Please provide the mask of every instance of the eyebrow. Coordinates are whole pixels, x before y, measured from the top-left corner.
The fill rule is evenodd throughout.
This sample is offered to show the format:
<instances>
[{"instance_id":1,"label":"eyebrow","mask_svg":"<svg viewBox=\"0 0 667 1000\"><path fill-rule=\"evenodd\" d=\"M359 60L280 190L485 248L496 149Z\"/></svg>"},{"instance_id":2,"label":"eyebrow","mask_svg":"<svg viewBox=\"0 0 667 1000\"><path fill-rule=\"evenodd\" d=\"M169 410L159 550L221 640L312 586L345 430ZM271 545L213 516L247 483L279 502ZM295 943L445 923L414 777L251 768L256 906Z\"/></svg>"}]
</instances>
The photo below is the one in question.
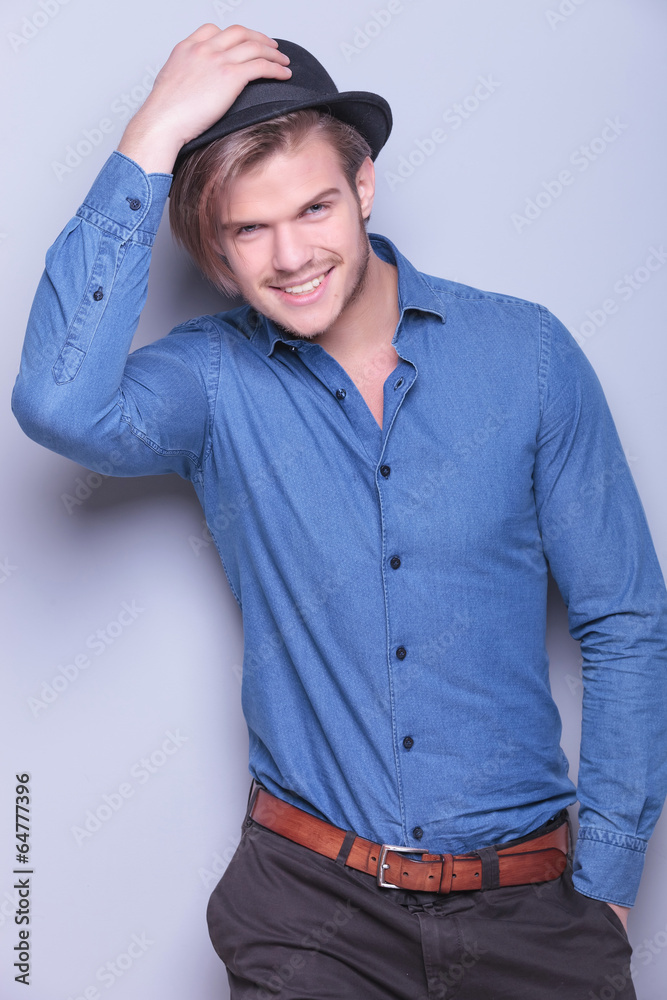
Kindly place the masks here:
<instances>
[{"instance_id":1,"label":"eyebrow","mask_svg":"<svg viewBox=\"0 0 667 1000\"><path fill-rule=\"evenodd\" d=\"M314 197L310 199L297 209L297 215L301 214L307 208L319 203L325 199L334 195L338 195L342 192L336 187L332 187L320 192ZM242 228L246 226L259 224L254 220L245 221L241 220L235 220L227 223L223 223L221 227L223 231L227 231L238 228Z\"/></svg>"}]
</instances>

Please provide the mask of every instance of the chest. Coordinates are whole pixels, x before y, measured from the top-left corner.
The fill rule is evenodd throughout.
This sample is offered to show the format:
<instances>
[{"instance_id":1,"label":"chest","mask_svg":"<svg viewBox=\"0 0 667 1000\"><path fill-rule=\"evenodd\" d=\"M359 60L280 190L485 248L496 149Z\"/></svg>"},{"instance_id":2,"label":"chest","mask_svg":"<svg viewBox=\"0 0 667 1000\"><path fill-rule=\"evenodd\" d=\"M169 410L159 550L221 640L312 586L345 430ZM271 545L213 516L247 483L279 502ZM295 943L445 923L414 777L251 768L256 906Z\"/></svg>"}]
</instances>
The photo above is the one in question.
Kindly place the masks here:
<instances>
[{"instance_id":1,"label":"chest","mask_svg":"<svg viewBox=\"0 0 667 1000\"><path fill-rule=\"evenodd\" d=\"M361 359L349 359L341 358L337 359L354 383L380 428L383 424L383 413L384 383L400 361L394 346L390 345L387 348Z\"/></svg>"},{"instance_id":2,"label":"chest","mask_svg":"<svg viewBox=\"0 0 667 1000\"><path fill-rule=\"evenodd\" d=\"M528 362L522 357L512 364L501 364L484 343L466 352L426 341L419 352L406 346L404 362L394 349L364 360L348 356L332 360L328 352L312 350L297 359L265 356L262 352L227 352L216 403L202 487L206 517L240 604L252 604L254 587L290 584L292 603L313 602L327 616L332 613L331 594L343 587L336 575L343 567L350 580L365 579L386 542L390 555L406 553L405 567L427 564L431 553L445 553L451 570L471 568L485 580L494 559L506 559L509 550L517 566L538 552L532 479L539 410L536 379L527 377ZM298 574L305 563L321 574L321 592L316 593ZM391 586L403 589L406 578L392 571L388 576Z\"/></svg>"}]
</instances>

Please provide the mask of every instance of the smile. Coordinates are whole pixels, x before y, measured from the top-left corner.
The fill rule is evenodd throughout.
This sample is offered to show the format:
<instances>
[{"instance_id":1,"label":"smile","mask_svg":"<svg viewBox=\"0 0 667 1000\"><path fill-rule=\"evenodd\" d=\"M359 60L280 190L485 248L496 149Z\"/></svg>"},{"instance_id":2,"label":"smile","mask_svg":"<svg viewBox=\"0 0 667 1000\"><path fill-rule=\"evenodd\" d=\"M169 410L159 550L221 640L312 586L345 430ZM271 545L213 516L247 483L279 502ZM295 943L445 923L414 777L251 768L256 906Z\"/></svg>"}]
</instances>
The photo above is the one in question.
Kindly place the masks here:
<instances>
[{"instance_id":1,"label":"smile","mask_svg":"<svg viewBox=\"0 0 667 1000\"><path fill-rule=\"evenodd\" d=\"M294 303L298 302L308 304L318 299L323 292L333 269L333 267L327 271L301 284L283 287L272 286L274 291L285 301L289 300Z\"/></svg>"},{"instance_id":2,"label":"smile","mask_svg":"<svg viewBox=\"0 0 667 1000\"><path fill-rule=\"evenodd\" d=\"M325 273L324 273L318 277L314 278L303 284L284 288L283 291L292 294L301 294L312 291L313 289L317 287L324 281Z\"/></svg>"}]
</instances>

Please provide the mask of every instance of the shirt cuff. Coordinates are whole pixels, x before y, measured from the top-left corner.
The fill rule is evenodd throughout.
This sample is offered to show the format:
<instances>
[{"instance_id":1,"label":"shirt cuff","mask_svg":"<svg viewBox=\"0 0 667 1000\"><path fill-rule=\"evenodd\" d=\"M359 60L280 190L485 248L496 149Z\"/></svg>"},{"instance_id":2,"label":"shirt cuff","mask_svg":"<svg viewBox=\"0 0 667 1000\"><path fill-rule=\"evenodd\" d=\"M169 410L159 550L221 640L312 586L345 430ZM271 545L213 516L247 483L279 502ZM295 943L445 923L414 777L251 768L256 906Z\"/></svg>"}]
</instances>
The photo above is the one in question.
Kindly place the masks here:
<instances>
[{"instance_id":1,"label":"shirt cuff","mask_svg":"<svg viewBox=\"0 0 667 1000\"><path fill-rule=\"evenodd\" d=\"M647 842L638 838L615 833L592 827L580 827L573 862L573 881L575 888L583 894L612 904L631 907L635 902L643 869Z\"/></svg>"},{"instance_id":2,"label":"shirt cuff","mask_svg":"<svg viewBox=\"0 0 667 1000\"><path fill-rule=\"evenodd\" d=\"M116 150L110 156L98 175L78 212L77 216L122 239L151 246L154 242L172 180L172 174L156 173L148 174L133 160Z\"/></svg>"}]
</instances>

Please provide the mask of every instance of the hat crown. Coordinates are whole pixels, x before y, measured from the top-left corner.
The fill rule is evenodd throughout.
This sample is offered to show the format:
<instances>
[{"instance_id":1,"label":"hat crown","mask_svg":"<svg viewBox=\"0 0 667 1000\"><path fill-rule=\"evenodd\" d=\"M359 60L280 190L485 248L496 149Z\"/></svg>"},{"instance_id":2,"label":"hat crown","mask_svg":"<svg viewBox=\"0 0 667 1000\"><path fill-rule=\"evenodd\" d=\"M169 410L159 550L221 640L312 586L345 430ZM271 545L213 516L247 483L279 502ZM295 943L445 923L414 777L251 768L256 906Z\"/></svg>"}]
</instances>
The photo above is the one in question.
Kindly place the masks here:
<instances>
[{"instance_id":1,"label":"hat crown","mask_svg":"<svg viewBox=\"0 0 667 1000\"><path fill-rule=\"evenodd\" d=\"M285 53L290 59L291 76L285 80L261 78L249 82L223 116L206 130L182 146L177 156L173 169L174 176L190 154L225 136L249 126L259 124L292 111L308 108L318 108L356 128L369 144L373 160L388 138L392 125L391 109L385 99L373 93L353 91L340 93L330 75L318 60L302 46L284 39L275 39L281 52Z\"/></svg>"},{"instance_id":2,"label":"hat crown","mask_svg":"<svg viewBox=\"0 0 667 1000\"><path fill-rule=\"evenodd\" d=\"M319 102L339 93L334 81L319 61L308 51L296 43L281 39L275 39L278 43L279 50L290 58L289 68L293 71L289 79L279 80L262 78L250 81L244 88L226 113L230 117L241 111L282 100L299 102L313 100Z\"/></svg>"}]
</instances>

